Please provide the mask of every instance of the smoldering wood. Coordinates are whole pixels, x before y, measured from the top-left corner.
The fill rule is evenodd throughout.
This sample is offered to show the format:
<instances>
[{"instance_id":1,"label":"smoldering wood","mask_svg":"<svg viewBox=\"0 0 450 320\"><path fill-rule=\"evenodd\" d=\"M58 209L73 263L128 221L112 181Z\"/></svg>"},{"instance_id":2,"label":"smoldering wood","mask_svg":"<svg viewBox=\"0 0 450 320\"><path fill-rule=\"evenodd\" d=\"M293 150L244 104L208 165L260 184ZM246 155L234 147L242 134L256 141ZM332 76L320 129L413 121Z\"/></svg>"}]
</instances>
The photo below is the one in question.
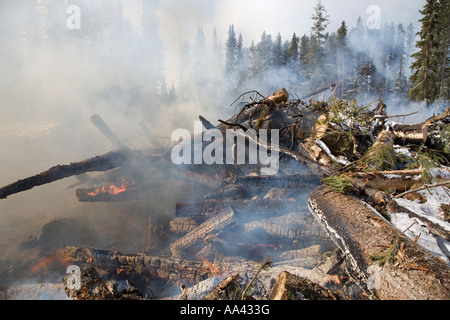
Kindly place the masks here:
<instances>
[{"instance_id":1,"label":"smoldering wood","mask_svg":"<svg viewBox=\"0 0 450 320\"><path fill-rule=\"evenodd\" d=\"M239 176L224 180L224 184L241 185L247 187L251 187L282 188L308 188L312 185L320 185L320 176L312 172L307 172L307 173L287 175L275 175L263 176L259 175L247 176Z\"/></svg>"},{"instance_id":2,"label":"smoldering wood","mask_svg":"<svg viewBox=\"0 0 450 320\"><path fill-rule=\"evenodd\" d=\"M117 288L117 283L113 281L109 281L105 282L101 277L95 268L89 266L82 269L79 276L80 288L76 288L73 284L70 283L72 274L66 275L62 280L64 285L66 294L74 300L145 300L141 293L128 280L127 282L128 288L119 291Z\"/></svg>"},{"instance_id":3,"label":"smoldering wood","mask_svg":"<svg viewBox=\"0 0 450 320\"><path fill-rule=\"evenodd\" d=\"M170 231L175 234L178 234L183 235L195 229L198 225L198 224L192 217L188 217L183 216L179 217L176 217L170 221L169 228L170 226Z\"/></svg>"},{"instance_id":4,"label":"smoldering wood","mask_svg":"<svg viewBox=\"0 0 450 320\"><path fill-rule=\"evenodd\" d=\"M76 196L79 202L117 202L137 200L140 198L136 190L127 190L116 194L108 192L108 187L103 191L98 191L99 188L81 188L76 190Z\"/></svg>"},{"instance_id":5,"label":"smoldering wood","mask_svg":"<svg viewBox=\"0 0 450 320\"><path fill-rule=\"evenodd\" d=\"M231 275L227 277L218 283L216 287L203 297L202 300L229 300L233 294L234 291L236 291L238 284L239 274L234 274L236 275Z\"/></svg>"},{"instance_id":6,"label":"smoldering wood","mask_svg":"<svg viewBox=\"0 0 450 320\"><path fill-rule=\"evenodd\" d=\"M165 280L169 282L184 281L187 283L196 283L211 276L211 271L208 265L201 261L195 261L175 258L173 257L153 256L140 253L134 254L125 254L120 252L87 248L81 247L67 246L64 251L64 255L67 261L82 266L91 266L99 270L110 270L114 272L118 269L122 269L133 272L153 278Z\"/></svg>"},{"instance_id":7,"label":"smoldering wood","mask_svg":"<svg viewBox=\"0 0 450 320\"><path fill-rule=\"evenodd\" d=\"M371 296L386 300L399 299L410 300L415 299L446 300L450 298L450 273L446 264L411 240L384 219L373 209L355 197L332 192L325 187L319 187L312 192L308 201L311 212L345 254L349 262L354 276ZM389 254L389 261L380 265L374 258L383 254ZM386 247L391 249L388 253L383 251Z\"/></svg>"},{"instance_id":8,"label":"smoldering wood","mask_svg":"<svg viewBox=\"0 0 450 320\"><path fill-rule=\"evenodd\" d=\"M264 219L256 219L246 223L244 223L244 232L249 233L256 230L264 230L269 235L275 238L288 240L288 241L297 243L310 241L325 244L330 241L330 239L326 232L322 229L319 223L313 218L309 212L303 212L299 211L273 217L269 217Z\"/></svg>"},{"instance_id":9,"label":"smoldering wood","mask_svg":"<svg viewBox=\"0 0 450 320\"><path fill-rule=\"evenodd\" d=\"M218 234L228 226L234 223L234 210L229 206L225 206L221 212L214 216L210 218L188 233L184 236L174 242L170 246L170 250L173 256L177 257L181 257L185 253L192 251L192 248L198 247L209 234Z\"/></svg>"},{"instance_id":10,"label":"smoldering wood","mask_svg":"<svg viewBox=\"0 0 450 320\"><path fill-rule=\"evenodd\" d=\"M329 289L324 287L305 278L300 277L284 270L277 278L273 286L269 296L269 300L346 300L342 295L335 293Z\"/></svg>"},{"instance_id":11,"label":"smoldering wood","mask_svg":"<svg viewBox=\"0 0 450 320\"><path fill-rule=\"evenodd\" d=\"M244 200L227 200L223 201L219 200L212 200L212 199L201 202L187 203L177 203L175 214L177 217L188 216L199 219L206 217L212 216L224 208L230 207L237 217L241 218L251 214L251 218L255 219L260 216L277 215L298 210L298 204L294 198L280 200L268 199Z\"/></svg>"},{"instance_id":12,"label":"smoldering wood","mask_svg":"<svg viewBox=\"0 0 450 320\"><path fill-rule=\"evenodd\" d=\"M113 151L78 162L73 163L66 165L59 165L52 167L46 171L40 173L31 177L19 180L4 187L0 188L0 199L4 199L13 194L28 190L41 185L49 183L69 177L82 174L87 172L100 171L107 171L117 167L124 166L128 161L132 161L134 159L139 159L148 158L141 152L136 150L124 149Z\"/></svg>"},{"instance_id":13,"label":"smoldering wood","mask_svg":"<svg viewBox=\"0 0 450 320\"><path fill-rule=\"evenodd\" d=\"M100 115L96 114L91 117L91 121L104 136L112 143L115 147L120 149L125 147L125 146L122 142L112 131L109 127L104 121L101 117Z\"/></svg>"},{"instance_id":14,"label":"smoldering wood","mask_svg":"<svg viewBox=\"0 0 450 320\"><path fill-rule=\"evenodd\" d=\"M320 184L320 177L314 173L308 174L283 175L271 176L242 176L226 179L222 182L222 186L218 189L204 195L204 199L245 198L259 195L272 189L286 190L301 189L312 189Z\"/></svg>"}]
</instances>

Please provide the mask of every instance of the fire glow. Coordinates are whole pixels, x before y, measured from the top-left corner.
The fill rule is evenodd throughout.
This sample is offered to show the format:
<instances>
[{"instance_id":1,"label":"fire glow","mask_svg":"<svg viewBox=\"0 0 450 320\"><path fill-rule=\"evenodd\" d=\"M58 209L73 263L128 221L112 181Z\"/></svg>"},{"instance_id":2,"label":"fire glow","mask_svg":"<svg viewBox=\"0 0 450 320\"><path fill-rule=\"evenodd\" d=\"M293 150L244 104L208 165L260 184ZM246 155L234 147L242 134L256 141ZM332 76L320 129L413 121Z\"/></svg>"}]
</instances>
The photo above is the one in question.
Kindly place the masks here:
<instances>
[{"instance_id":1,"label":"fire glow","mask_svg":"<svg viewBox=\"0 0 450 320\"><path fill-rule=\"evenodd\" d=\"M108 187L102 186L104 187L98 188L93 192L89 192L88 195L89 196L93 197L102 194L102 195L107 193L112 195L116 195L120 193L128 191L129 189L127 180L123 179L122 181L122 185L119 187L112 185Z\"/></svg>"}]
</instances>

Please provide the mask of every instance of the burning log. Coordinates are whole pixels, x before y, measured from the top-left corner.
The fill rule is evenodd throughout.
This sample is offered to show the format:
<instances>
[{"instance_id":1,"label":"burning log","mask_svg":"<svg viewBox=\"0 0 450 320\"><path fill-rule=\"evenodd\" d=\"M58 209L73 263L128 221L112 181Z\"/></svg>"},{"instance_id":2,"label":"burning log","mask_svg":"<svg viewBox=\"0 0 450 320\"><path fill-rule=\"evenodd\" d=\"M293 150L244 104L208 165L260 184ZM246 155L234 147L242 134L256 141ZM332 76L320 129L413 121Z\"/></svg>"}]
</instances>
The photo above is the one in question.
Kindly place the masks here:
<instances>
[{"instance_id":1,"label":"burning log","mask_svg":"<svg viewBox=\"0 0 450 320\"><path fill-rule=\"evenodd\" d=\"M211 274L210 266L201 261L194 261L179 259L171 257L166 257L152 256L139 253L137 254L124 254L119 252L68 246L65 249L64 255L67 260L75 264L88 265L103 270L110 270L114 272L121 269L147 276L151 278L162 279L171 282L180 280L189 283L195 283L208 278Z\"/></svg>"},{"instance_id":2,"label":"burning log","mask_svg":"<svg viewBox=\"0 0 450 320\"><path fill-rule=\"evenodd\" d=\"M278 277L269 295L269 300L346 300L342 296L332 291L331 290L309 280L295 275L286 271L282 271Z\"/></svg>"},{"instance_id":3,"label":"burning log","mask_svg":"<svg viewBox=\"0 0 450 320\"><path fill-rule=\"evenodd\" d=\"M130 187L125 179L120 187L115 186L114 184L109 186L105 186L98 188L93 188L85 189L87 188L77 189L76 194L77 197L80 202L106 202L123 201L136 200L137 196L133 183Z\"/></svg>"},{"instance_id":4,"label":"burning log","mask_svg":"<svg viewBox=\"0 0 450 320\"><path fill-rule=\"evenodd\" d=\"M58 165L53 167L48 170L34 176L21 180L0 188L0 199L5 199L10 195L31 189L34 187L49 183L72 176L94 171L107 171L117 167L122 166L128 161L139 158L145 158L144 154L139 151L127 149L122 149L117 151L113 151L105 154L67 165Z\"/></svg>"},{"instance_id":5,"label":"burning log","mask_svg":"<svg viewBox=\"0 0 450 320\"><path fill-rule=\"evenodd\" d=\"M359 200L351 196L335 193L324 187L319 187L313 191L308 201L310 210L336 243L346 255L350 263L355 276L366 289L368 293L382 299L415 299L448 300L450 296L450 280L448 267L440 260L407 237L385 220L374 210Z\"/></svg>"}]
</instances>

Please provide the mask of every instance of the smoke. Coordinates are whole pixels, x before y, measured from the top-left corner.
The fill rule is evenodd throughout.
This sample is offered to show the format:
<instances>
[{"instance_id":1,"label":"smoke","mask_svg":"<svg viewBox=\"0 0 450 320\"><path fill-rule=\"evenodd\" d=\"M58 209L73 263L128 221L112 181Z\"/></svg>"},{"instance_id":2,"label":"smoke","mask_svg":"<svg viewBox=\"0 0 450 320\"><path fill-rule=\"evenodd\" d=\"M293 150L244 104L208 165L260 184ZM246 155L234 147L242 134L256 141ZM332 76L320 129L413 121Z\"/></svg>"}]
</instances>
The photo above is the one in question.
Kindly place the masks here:
<instances>
[{"instance_id":1,"label":"smoke","mask_svg":"<svg viewBox=\"0 0 450 320\"><path fill-rule=\"evenodd\" d=\"M114 147L90 122L92 115L99 114L128 148L145 149L153 145L142 132L142 122L154 137L169 137L176 128L191 129L200 114L215 124L218 118L226 119L236 111L228 106L241 93L256 89L265 96L285 86L291 94L300 96L310 89L304 79L287 67L270 67L258 77L241 85L239 75L249 66L244 63L235 78L225 78L224 71L225 42L229 25L234 24L237 31L243 35L245 48L258 41L263 30L274 38L279 31L284 41L289 40L295 31L299 37L310 32L314 0L265 2L225 0L221 1L194 0L180 1L64 0L0 1L0 68L2 72L0 76L0 186L47 170L50 166L78 161L111 151ZM158 218L170 215L172 206L165 204L179 196L161 182L155 185L155 193L142 203L134 204L133 210L118 204L80 204L75 197L75 190L66 187L79 181L74 176L0 200L0 250L3 254L0 265L0 273L8 268L18 243L30 234L39 236L43 225L55 217L71 217L84 220L93 230L106 229L112 234L97 233L97 243L105 246L115 241L114 248L138 247L139 237L145 230L149 212ZM331 16L337 15L329 29L336 30L336 21L341 13L334 2L324 2ZM70 28L70 22L79 18L66 10L71 4L80 7L80 28ZM354 38L353 49L371 48ZM371 54L381 44L373 43ZM416 111L414 105L404 111ZM171 89L175 91L175 99L171 94Z\"/></svg>"}]
</instances>

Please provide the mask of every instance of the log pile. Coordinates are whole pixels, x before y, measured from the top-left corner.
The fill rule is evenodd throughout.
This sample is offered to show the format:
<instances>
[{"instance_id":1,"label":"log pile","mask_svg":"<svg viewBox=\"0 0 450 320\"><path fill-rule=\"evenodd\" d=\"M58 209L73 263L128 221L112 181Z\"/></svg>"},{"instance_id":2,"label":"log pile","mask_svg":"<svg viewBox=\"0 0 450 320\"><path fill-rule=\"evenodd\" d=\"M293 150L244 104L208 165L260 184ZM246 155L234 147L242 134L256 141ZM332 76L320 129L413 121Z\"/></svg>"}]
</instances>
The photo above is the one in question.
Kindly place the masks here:
<instances>
[{"instance_id":1,"label":"log pile","mask_svg":"<svg viewBox=\"0 0 450 320\"><path fill-rule=\"evenodd\" d=\"M65 256L73 264L82 265L83 289L65 291L75 299L128 299L157 298L149 287L161 282L164 288L172 287L165 297L174 297L173 285L181 292L180 300L193 298L194 288L210 280L207 293L199 288L195 299L259 298L264 299L445 299L449 299L448 265L399 231L388 219L390 213L402 210L415 219L421 219L437 238L449 241L448 230L433 219L429 220L399 205L397 200L427 187L448 187L450 183L446 175L436 176L432 171L436 164L448 164L450 160L444 133L449 130L450 114L448 110L419 124L407 125L394 123L386 113L386 107L381 100L375 108L357 106L354 102L334 98L329 101L314 101L289 100L289 93L284 88L258 101L251 101L227 121L218 119L218 125L199 115L203 127L223 132L228 129L250 130L279 129L279 149L264 145L271 152L279 152L280 165L278 174L266 176L261 174L262 165L226 165L174 166L170 161L170 152L151 156L147 152L127 149L98 115L91 120L119 150L69 165L52 167L47 171L0 188L1 198L76 174L81 184L90 184L87 188L77 188L76 195L80 202L140 201L150 192L158 192L157 184L187 189L192 196L176 202L173 215L164 228L149 227L144 252L130 254L77 246L66 246ZM134 280L126 291L118 291L112 280L119 275ZM271 272L257 265L257 261L266 260L271 257ZM149 242L162 234L164 239L159 247Z\"/></svg>"}]
</instances>

